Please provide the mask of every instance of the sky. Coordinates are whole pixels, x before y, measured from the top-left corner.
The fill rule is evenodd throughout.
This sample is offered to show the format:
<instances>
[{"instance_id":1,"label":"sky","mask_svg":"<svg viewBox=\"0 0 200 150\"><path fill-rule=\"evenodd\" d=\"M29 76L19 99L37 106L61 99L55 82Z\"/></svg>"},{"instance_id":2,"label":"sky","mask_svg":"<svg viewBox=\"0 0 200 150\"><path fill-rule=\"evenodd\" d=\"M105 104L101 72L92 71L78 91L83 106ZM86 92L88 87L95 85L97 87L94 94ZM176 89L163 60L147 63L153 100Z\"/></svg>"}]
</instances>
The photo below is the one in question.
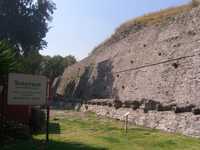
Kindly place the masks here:
<instances>
[{"instance_id":1,"label":"sky","mask_svg":"<svg viewBox=\"0 0 200 150\"><path fill-rule=\"evenodd\" d=\"M48 44L47 48L41 51L41 54L53 56L54 55L59 55L64 56L71 55L75 56L79 60L80 60L87 56L92 50L102 42L109 37L114 33L115 29L125 22L136 17L152 12L158 11L162 9L174 6L185 4L190 2L190 0L53 0L56 5L57 9L54 13L53 20L49 25L51 28L47 35L46 40Z\"/></svg>"}]
</instances>

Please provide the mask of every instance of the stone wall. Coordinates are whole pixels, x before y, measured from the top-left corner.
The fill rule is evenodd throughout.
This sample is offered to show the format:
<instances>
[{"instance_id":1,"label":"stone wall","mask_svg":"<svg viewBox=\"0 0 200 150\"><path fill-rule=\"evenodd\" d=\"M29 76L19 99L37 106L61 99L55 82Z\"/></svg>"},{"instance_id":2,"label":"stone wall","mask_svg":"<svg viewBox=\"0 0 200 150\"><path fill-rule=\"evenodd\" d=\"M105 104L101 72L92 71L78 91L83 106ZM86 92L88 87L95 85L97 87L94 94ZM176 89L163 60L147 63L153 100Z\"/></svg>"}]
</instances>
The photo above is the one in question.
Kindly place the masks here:
<instances>
[{"instance_id":1,"label":"stone wall","mask_svg":"<svg viewBox=\"0 0 200 150\"><path fill-rule=\"evenodd\" d=\"M188 136L199 137L200 137L200 115L194 115L194 114L190 112L177 114L171 111L159 111L161 112L155 111L149 111L148 113L144 113L143 109L134 110L130 108L121 108L117 109L114 107L95 105L83 105L81 109L82 111L86 111L95 112L96 114L105 116L121 120L123 120L126 118L122 117L128 112L130 113L128 118L129 122L133 123L136 125L143 126L149 128L157 129L169 132L177 133L181 133Z\"/></svg>"},{"instance_id":2,"label":"stone wall","mask_svg":"<svg viewBox=\"0 0 200 150\"><path fill-rule=\"evenodd\" d=\"M114 115L127 110L132 109L132 122L136 122L136 124L154 128L162 129L166 131L176 132L180 132L187 135L199 136L200 128L199 116L200 102L200 15L200 7L196 7L189 12L184 12L175 16L167 18L167 21L146 26L134 25L129 33L125 33L117 40L113 39L114 36L96 48L94 52L88 57L76 64L66 69L62 77L57 93L66 97L73 97L89 101L93 99L100 99L102 102L96 102L98 106L93 106L88 108L100 110L106 110L110 117L116 117ZM121 105L130 106L131 108L122 107ZM109 101L108 99L113 99L114 103ZM144 109L145 113L141 112L140 109ZM117 109L110 108L114 105Z\"/></svg>"},{"instance_id":3,"label":"stone wall","mask_svg":"<svg viewBox=\"0 0 200 150\"><path fill-rule=\"evenodd\" d=\"M66 69L63 75L57 92L58 94L67 96L87 99L102 98L113 98L120 99L121 101L142 99L143 98L150 99L164 103L191 104L200 105L200 96L199 92L200 86L200 77L199 73L200 65L200 8L194 8L191 12L181 14L170 19L166 22L164 24L152 25L145 27L134 33L130 33L125 37L119 41L105 46L99 47L96 52L78 63Z\"/></svg>"}]
</instances>

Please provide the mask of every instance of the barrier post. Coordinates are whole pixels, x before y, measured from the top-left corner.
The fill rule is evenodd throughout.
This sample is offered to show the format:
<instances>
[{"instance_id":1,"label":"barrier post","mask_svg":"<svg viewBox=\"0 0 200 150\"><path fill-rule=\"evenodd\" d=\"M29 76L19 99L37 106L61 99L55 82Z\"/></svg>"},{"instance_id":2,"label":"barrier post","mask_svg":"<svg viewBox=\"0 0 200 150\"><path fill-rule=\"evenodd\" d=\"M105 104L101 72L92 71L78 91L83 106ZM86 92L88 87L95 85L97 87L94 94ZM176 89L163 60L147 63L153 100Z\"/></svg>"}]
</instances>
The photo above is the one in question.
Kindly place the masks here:
<instances>
[{"instance_id":1,"label":"barrier post","mask_svg":"<svg viewBox=\"0 0 200 150\"><path fill-rule=\"evenodd\" d=\"M128 112L124 115L125 119L125 127L124 125L125 133L129 132L128 131L128 117L130 113L131 112Z\"/></svg>"}]
</instances>

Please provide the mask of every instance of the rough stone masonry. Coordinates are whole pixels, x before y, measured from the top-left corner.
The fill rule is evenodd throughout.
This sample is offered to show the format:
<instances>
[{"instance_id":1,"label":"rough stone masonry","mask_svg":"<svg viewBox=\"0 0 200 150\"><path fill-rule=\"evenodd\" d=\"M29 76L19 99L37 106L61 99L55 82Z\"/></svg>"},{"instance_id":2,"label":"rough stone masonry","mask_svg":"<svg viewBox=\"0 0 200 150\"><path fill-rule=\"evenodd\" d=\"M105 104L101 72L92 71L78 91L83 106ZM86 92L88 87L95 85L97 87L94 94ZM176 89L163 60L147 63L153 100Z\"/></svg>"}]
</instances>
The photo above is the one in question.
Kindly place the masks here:
<instances>
[{"instance_id":1,"label":"rough stone masonry","mask_svg":"<svg viewBox=\"0 0 200 150\"><path fill-rule=\"evenodd\" d=\"M63 75L57 90L57 94L67 97L80 98L86 101L81 110L96 112L101 115L105 115L114 118L121 119L126 112L130 112L129 120L137 125L158 129L171 132L177 132L192 136L200 137L200 8L197 7L187 12L183 12L177 15L166 18L166 21L156 24L146 25L136 24L121 32L119 28L114 35L96 48L92 54L78 63L66 69Z\"/></svg>"}]
</instances>

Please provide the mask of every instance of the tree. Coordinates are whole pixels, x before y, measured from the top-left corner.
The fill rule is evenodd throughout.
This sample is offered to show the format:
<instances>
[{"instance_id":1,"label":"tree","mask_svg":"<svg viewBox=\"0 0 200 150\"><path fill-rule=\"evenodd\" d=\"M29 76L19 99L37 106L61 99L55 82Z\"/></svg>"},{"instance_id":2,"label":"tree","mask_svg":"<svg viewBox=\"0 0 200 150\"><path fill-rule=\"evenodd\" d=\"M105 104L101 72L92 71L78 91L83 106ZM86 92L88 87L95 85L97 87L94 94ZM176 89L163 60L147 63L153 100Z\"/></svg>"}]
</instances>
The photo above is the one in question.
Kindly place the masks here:
<instances>
[{"instance_id":1,"label":"tree","mask_svg":"<svg viewBox=\"0 0 200 150\"><path fill-rule=\"evenodd\" d=\"M9 44L8 42L4 41L0 41L0 74L3 75L1 74L6 74L12 71L16 71L18 66L18 64L15 58L15 54L13 49L12 48Z\"/></svg>"},{"instance_id":2,"label":"tree","mask_svg":"<svg viewBox=\"0 0 200 150\"><path fill-rule=\"evenodd\" d=\"M45 56L44 55L43 60L41 64L41 74L42 74L48 77L53 80L56 77L60 75L62 75L62 72L63 74L65 68L75 63L76 61L75 57L70 55L65 57L59 56L61 55L57 55L52 57L48 56Z\"/></svg>"},{"instance_id":3,"label":"tree","mask_svg":"<svg viewBox=\"0 0 200 150\"><path fill-rule=\"evenodd\" d=\"M9 41L16 50L17 54L19 55L23 55L27 56L29 52L34 51L38 51L44 48L47 44L47 43L44 39L49 29L48 24L48 22L52 20L52 15L55 9L55 5L52 1L48 0L37 0L39 1L31 0L0 0L0 21L1 19L0 28L0 40L5 39Z\"/></svg>"},{"instance_id":4,"label":"tree","mask_svg":"<svg viewBox=\"0 0 200 150\"><path fill-rule=\"evenodd\" d=\"M63 63L62 61L63 65L63 68L66 68L71 65L75 63L76 63L76 58L74 56L70 55L68 56L67 56L63 58Z\"/></svg>"},{"instance_id":5,"label":"tree","mask_svg":"<svg viewBox=\"0 0 200 150\"><path fill-rule=\"evenodd\" d=\"M38 53L40 52L35 51L31 51L33 52L29 52L26 56L21 56L18 58L21 65L20 68L20 72L31 74L40 74L41 66L42 60L43 62L43 57Z\"/></svg>"}]
</instances>

